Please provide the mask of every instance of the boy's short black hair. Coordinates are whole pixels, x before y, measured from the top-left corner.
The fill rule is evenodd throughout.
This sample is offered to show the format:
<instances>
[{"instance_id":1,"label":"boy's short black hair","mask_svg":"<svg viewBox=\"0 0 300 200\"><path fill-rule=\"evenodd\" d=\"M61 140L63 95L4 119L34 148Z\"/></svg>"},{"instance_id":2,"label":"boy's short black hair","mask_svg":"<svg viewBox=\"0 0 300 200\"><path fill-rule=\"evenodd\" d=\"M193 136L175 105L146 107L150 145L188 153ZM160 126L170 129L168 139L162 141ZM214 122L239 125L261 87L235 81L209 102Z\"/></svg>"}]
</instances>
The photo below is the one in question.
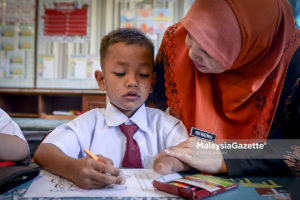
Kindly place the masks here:
<instances>
[{"instance_id":1,"label":"boy's short black hair","mask_svg":"<svg viewBox=\"0 0 300 200\"><path fill-rule=\"evenodd\" d=\"M101 64L102 64L105 58L107 51L108 47L112 45L121 42L123 42L127 44L138 44L147 47L150 51L151 49L153 60L154 58L154 46L152 42L145 34L138 30L133 28L120 28L112 31L102 38L101 43L100 50Z\"/></svg>"}]
</instances>

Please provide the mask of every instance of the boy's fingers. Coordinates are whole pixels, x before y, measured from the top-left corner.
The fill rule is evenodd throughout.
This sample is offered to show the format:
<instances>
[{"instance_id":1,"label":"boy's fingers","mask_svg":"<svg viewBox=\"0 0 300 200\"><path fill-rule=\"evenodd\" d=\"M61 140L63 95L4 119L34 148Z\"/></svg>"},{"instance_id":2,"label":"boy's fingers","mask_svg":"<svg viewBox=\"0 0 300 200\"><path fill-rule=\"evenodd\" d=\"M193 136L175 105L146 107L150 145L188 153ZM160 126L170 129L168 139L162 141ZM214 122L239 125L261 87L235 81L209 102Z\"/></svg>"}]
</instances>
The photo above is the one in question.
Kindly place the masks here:
<instances>
[{"instance_id":1,"label":"boy's fingers","mask_svg":"<svg viewBox=\"0 0 300 200\"><path fill-rule=\"evenodd\" d=\"M93 180L93 182L91 186L91 190L93 188L103 188L108 186L111 185L111 184L100 182L97 180ZM125 184L126 180L125 182L125 177L124 177L117 179L118 180L114 183L112 184L117 184L121 185Z\"/></svg>"},{"instance_id":2,"label":"boy's fingers","mask_svg":"<svg viewBox=\"0 0 300 200\"><path fill-rule=\"evenodd\" d=\"M113 167L115 166L104 164L106 163L102 163L98 161L94 162L93 163L93 168L97 171L103 173L109 174L113 176L120 176L122 174L120 169Z\"/></svg>"},{"instance_id":3,"label":"boy's fingers","mask_svg":"<svg viewBox=\"0 0 300 200\"><path fill-rule=\"evenodd\" d=\"M112 160L101 155L96 155L100 160L104 161L105 164L113 165L113 161Z\"/></svg>"},{"instance_id":4,"label":"boy's fingers","mask_svg":"<svg viewBox=\"0 0 300 200\"><path fill-rule=\"evenodd\" d=\"M125 177L119 176L114 176L109 174L101 173L100 173L96 171L94 171L93 176L93 178L92 178L95 182L96 183L100 184L101 185L118 184L124 184L125 182Z\"/></svg>"}]
</instances>

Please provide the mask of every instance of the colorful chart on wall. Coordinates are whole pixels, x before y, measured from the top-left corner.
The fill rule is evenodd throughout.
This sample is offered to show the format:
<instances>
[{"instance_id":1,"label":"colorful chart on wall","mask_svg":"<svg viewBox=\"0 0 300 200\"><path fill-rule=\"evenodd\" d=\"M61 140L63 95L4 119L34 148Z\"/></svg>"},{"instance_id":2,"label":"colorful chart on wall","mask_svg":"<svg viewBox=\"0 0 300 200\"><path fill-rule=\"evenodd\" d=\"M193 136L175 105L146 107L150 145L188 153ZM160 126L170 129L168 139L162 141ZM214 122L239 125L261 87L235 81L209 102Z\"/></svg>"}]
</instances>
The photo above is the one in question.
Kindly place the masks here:
<instances>
[{"instance_id":1,"label":"colorful chart on wall","mask_svg":"<svg viewBox=\"0 0 300 200\"><path fill-rule=\"evenodd\" d=\"M120 20L120 25L121 27L130 28L136 27L137 20L136 11L135 9L129 9L125 8L127 9L121 9Z\"/></svg>"},{"instance_id":2,"label":"colorful chart on wall","mask_svg":"<svg viewBox=\"0 0 300 200\"><path fill-rule=\"evenodd\" d=\"M39 26L40 36L39 38L41 42L86 42L89 38L90 14L89 15L90 5L90 0L41 0L39 8L39 16L40 22Z\"/></svg>"},{"instance_id":3,"label":"colorful chart on wall","mask_svg":"<svg viewBox=\"0 0 300 200\"><path fill-rule=\"evenodd\" d=\"M170 10L167 8L158 8L154 9L154 32L159 34L163 34L167 28L171 25L171 19Z\"/></svg>"}]
</instances>

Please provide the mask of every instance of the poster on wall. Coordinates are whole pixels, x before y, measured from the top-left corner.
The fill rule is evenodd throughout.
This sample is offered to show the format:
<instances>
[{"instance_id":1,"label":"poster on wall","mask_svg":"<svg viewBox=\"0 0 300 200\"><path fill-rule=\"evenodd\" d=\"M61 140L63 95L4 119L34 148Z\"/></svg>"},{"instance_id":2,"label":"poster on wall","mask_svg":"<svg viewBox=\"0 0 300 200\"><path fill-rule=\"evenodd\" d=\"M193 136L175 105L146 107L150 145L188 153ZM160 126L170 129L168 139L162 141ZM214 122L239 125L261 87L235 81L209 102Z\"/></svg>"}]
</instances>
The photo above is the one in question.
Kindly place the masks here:
<instances>
[{"instance_id":1,"label":"poster on wall","mask_svg":"<svg viewBox=\"0 0 300 200\"><path fill-rule=\"evenodd\" d=\"M22 10L19 13L19 22L25 24L34 24L35 22L35 1L31 0L21 0L19 3L19 10Z\"/></svg>"},{"instance_id":2,"label":"poster on wall","mask_svg":"<svg viewBox=\"0 0 300 200\"><path fill-rule=\"evenodd\" d=\"M87 77L87 56L85 55L71 55L70 58L70 65L68 74L68 78L73 79L86 79Z\"/></svg>"},{"instance_id":3,"label":"poster on wall","mask_svg":"<svg viewBox=\"0 0 300 200\"><path fill-rule=\"evenodd\" d=\"M100 70L100 71L102 70L100 64L100 56L95 56L97 55L93 56L92 55L88 57L87 64L87 78L92 79L94 79L94 74L96 70Z\"/></svg>"},{"instance_id":4,"label":"poster on wall","mask_svg":"<svg viewBox=\"0 0 300 200\"><path fill-rule=\"evenodd\" d=\"M139 8L137 12L137 28L144 32L145 33L153 33L153 20L154 12L152 8L145 9L143 8Z\"/></svg>"},{"instance_id":5,"label":"poster on wall","mask_svg":"<svg viewBox=\"0 0 300 200\"><path fill-rule=\"evenodd\" d=\"M133 9L129 9L125 8L127 9L121 9L120 20L120 26L126 28L132 28L136 27L137 19L136 13L135 11L137 10Z\"/></svg>"},{"instance_id":6,"label":"poster on wall","mask_svg":"<svg viewBox=\"0 0 300 200\"><path fill-rule=\"evenodd\" d=\"M41 0L39 10L39 16L40 22L39 26L40 32L40 38L39 38L41 42L85 42L89 39L90 13L89 15L90 5L90 0Z\"/></svg>"},{"instance_id":7,"label":"poster on wall","mask_svg":"<svg viewBox=\"0 0 300 200\"><path fill-rule=\"evenodd\" d=\"M27 24L34 24L35 22L35 0L1 0L0 3L0 22L4 21L7 24L14 24L20 22L18 23Z\"/></svg>"},{"instance_id":8,"label":"poster on wall","mask_svg":"<svg viewBox=\"0 0 300 200\"><path fill-rule=\"evenodd\" d=\"M0 78L5 78L7 76L8 66L8 59L4 59L0 58Z\"/></svg>"},{"instance_id":9,"label":"poster on wall","mask_svg":"<svg viewBox=\"0 0 300 200\"><path fill-rule=\"evenodd\" d=\"M10 0L5 2L6 6L4 10L5 10L4 12L5 22L8 23L14 23L18 22L19 14L18 9L19 5L19 1L17 0Z\"/></svg>"},{"instance_id":10,"label":"poster on wall","mask_svg":"<svg viewBox=\"0 0 300 200\"><path fill-rule=\"evenodd\" d=\"M15 41L13 37L2 37L0 41L0 50L5 51L14 51L15 49Z\"/></svg>"},{"instance_id":11,"label":"poster on wall","mask_svg":"<svg viewBox=\"0 0 300 200\"><path fill-rule=\"evenodd\" d=\"M9 68L7 76L9 77L16 78L23 78L24 76L24 69L25 69L24 65L25 61L24 51L12 51L8 52L8 62Z\"/></svg>"},{"instance_id":12,"label":"poster on wall","mask_svg":"<svg viewBox=\"0 0 300 200\"><path fill-rule=\"evenodd\" d=\"M171 20L170 11L168 8L158 8L154 9L154 32L159 34L163 34L168 27L172 24Z\"/></svg>"},{"instance_id":13,"label":"poster on wall","mask_svg":"<svg viewBox=\"0 0 300 200\"><path fill-rule=\"evenodd\" d=\"M39 57L38 70L38 74L39 78L49 79L53 79L54 77L54 72L55 60L55 56L53 55L40 55Z\"/></svg>"}]
</instances>

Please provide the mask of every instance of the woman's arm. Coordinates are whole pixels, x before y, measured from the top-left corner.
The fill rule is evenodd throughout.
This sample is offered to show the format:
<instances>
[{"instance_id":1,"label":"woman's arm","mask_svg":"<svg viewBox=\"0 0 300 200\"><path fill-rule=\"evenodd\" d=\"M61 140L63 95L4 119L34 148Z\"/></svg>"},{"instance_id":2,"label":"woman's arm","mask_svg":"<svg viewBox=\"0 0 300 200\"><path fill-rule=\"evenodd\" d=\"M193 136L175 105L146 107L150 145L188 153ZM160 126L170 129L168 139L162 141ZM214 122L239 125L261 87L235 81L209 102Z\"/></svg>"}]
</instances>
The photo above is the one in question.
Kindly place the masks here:
<instances>
[{"instance_id":1,"label":"woman's arm","mask_svg":"<svg viewBox=\"0 0 300 200\"><path fill-rule=\"evenodd\" d=\"M175 172L189 171L188 170L192 169L190 166L180 160L176 158L171 156L164 155L162 156L158 156L155 160L153 166L154 171L156 171L156 172L164 175L167 174Z\"/></svg>"},{"instance_id":2,"label":"woman's arm","mask_svg":"<svg viewBox=\"0 0 300 200\"><path fill-rule=\"evenodd\" d=\"M158 155L155 162L157 164L160 158L167 155L168 156L174 157L179 160L183 163L191 167L200 171L217 174L218 173L223 173L228 172L223 158L222 152L218 149L205 149L207 150L200 149L196 146L202 143L207 145L209 142L205 140L194 137L190 137L185 141L164 151L164 152Z\"/></svg>"}]
</instances>

